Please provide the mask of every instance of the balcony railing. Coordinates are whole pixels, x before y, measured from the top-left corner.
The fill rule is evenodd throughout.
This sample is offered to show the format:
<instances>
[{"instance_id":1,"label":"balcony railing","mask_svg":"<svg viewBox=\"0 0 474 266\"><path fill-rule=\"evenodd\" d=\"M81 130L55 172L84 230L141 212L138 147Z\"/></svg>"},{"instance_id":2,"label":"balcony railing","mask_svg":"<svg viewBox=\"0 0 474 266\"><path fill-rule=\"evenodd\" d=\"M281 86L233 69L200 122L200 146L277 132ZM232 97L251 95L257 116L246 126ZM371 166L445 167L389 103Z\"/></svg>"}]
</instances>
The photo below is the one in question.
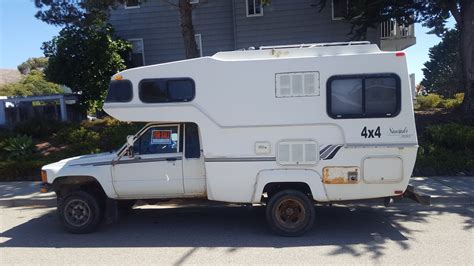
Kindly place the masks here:
<instances>
[{"instance_id":1,"label":"balcony railing","mask_svg":"<svg viewBox=\"0 0 474 266\"><path fill-rule=\"evenodd\" d=\"M412 24L407 26L405 25L400 25L395 21L397 20L387 20L389 21L382 22L380 27L381 31L381 39L393 39L408 38L415 37L414 30L414 25Z\"/></svg>"}]
</instances>

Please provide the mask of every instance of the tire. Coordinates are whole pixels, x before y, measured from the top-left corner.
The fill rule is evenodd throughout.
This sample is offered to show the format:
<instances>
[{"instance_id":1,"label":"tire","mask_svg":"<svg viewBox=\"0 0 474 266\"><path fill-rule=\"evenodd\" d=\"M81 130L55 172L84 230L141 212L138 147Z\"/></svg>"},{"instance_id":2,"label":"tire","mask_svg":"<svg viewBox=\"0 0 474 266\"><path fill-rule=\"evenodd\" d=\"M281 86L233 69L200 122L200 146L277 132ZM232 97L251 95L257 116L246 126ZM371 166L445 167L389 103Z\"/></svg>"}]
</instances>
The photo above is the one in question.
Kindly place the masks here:
<instances>
[{"instance_id":1,"label":"tire","mask_svg":"<svg viewBox=\"0 0 474 266\"><path fill-rule=\"evenodd\" d=\"M266 220L271 229L276 233L282 236L293 237L300 236L312 228L315 218L315 209L313 203L309 197L300 191L294 190L284 190L277 193L270 198L266 207Z\"/></svg>"},{"instance_id":2,"label":"tire","mask_svg":"<svg viewBox=\"0 0 474 266\"><path fill-rule=\"evenodd\" d=\"M76 234L83 234L93 232L97 227L102 219L102 210L97 199L88 193L83 191L74 191L64 197L58 206L58 212L60 220L66 231Z\"/></svg>"}]
</instances>

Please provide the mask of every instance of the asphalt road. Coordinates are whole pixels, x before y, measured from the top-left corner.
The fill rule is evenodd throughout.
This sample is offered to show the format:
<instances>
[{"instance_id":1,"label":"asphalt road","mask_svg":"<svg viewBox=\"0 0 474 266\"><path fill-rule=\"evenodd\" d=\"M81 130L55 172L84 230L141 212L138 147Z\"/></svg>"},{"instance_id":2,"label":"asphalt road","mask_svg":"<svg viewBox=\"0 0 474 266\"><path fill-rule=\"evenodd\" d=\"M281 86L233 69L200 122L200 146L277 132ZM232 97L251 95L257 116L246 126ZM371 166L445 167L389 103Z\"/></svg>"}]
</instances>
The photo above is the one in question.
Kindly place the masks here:
<instances>
[{"instance_id":1,"label":"asphalt road","mask_svg":"<svg viewBox=\"0 0 474 266\"><path fill-rule=\"evenodd\" d=\"M353 206L316 207L318 218L313 230L303 237L295 238L285 238L273 235L265 225L263 208L234 207L230 208L138 209L130 215L123 216L118 223L101 227L98 232L86 235L72 235L62 231L52 208L26 207L0 209L0 264L125 264L129 265L142 264L303 264L439 264L466 265L474 262L474 209L468 205L457 207L426 207L401 205L392 208Z\"/></svg>"}]
</instances>

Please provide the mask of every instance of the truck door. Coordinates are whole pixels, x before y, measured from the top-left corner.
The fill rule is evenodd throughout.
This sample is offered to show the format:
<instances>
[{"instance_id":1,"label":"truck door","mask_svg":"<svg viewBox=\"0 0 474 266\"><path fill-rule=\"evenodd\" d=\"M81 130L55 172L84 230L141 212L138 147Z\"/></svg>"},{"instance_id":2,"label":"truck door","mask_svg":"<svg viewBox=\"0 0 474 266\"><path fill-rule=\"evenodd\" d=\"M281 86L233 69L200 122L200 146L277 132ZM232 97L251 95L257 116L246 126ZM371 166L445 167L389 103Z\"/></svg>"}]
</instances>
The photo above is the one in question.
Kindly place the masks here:
<instances>
[{"instance_id":1,"label":"truck door","mask_svg":"<svg viewBox=\"0 0 474 266\"><path fill-rule=\"evenodd\" d=\"M133 149L133 156L130 157L124 156L112 167L113 183L115 190L120 198L129 198L133 197L146 198L174 196L184 195L183 172L182 159L183 155L181 146L182 140L180 125L167 125L165 126L151 126L135 141Z\"/></svg>"}]
</instances>

